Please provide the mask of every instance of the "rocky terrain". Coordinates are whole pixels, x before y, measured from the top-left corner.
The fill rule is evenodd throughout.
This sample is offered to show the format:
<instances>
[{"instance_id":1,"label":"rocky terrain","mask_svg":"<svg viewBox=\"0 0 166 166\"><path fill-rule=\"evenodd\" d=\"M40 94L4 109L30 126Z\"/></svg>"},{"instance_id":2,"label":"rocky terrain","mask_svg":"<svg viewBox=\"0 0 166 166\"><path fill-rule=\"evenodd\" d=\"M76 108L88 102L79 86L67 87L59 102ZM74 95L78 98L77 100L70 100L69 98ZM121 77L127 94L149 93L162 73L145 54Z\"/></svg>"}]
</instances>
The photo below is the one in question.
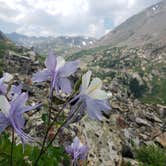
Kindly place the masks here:
<instances>
[{"instance_id":1,"label":"rocky terrain","mask_svg":"<svg viewBox=\"0 0 166 166\"><path fill-rule=\"evenodd\" d=\"M94 73L94 76L98 76L104 80L104 87L108 92L112 92L112 97L110 101L112 108L111 115L103 123L93 122L86 119L82 123L82 130L92 148L90 157L94 166L108 166L121 165L130 161L134 166L139 164L134 160L134 147L144 144L151 144L158 143L165 148L166 138L165 126L166 120L165 112L166 110L166 90L165 88L166 82L165 78L166 74L165 65L166 67L166 47L153 46L148 45L144 47L126 48L128 47L102 47L83 51L73 55L70 59L75 59L75 56L80 57L82 64L81 66L83 70L91 69Z\"/></svg>"},{"instance_id":2,"label":"rocky terrain","mask_svg":"<svg viewBox=\"0 0 166 166\"><path fill-rule=\"evenodd\" d=\"M138 73L132 73L132 70L122 72L121 68L117 67L126 63L130 63L126 60L116 65L118 71L115 75L115 78L111 73L112 77L103 75L104 79L104 87L108 92L112 92L112 96L110 100L112 108L110 115L105 117L103 122L93 121L86 117L82 121L75 125L70 127L76 127L78 133L87 143L90 148L90 152L88 158L90 166L112 166L117 165L122 166L130 162L134 166L138 165L138 162L134 159L135 155L135 147L138 147L143 144L153 144L157 143L164 148L166 147L166 106L163 104L148 104L142 102L131 94L131 90L127 89L127 85L125 86L122 82L129 81L132 77L141 81L141 78ZM48 86L45 84L40 84L36 86L32 86L31 79L32 73L40 68L40 63L36 60L37 56L30 52L23 55L15 52L10 51L8 55L4 60L6 65L5 71L12 73L15 77L18 83L23 83L23 90L28 91L31 96L31 103L39 101L45 102L46 98L40 97L47 93ZM31 134L34 135L37 131L37 135L42 135L41 130L42 123L40 120L36 131L35 122L41 118L41 114L36 114L36 116L30 117L30 120L27 125L31 126ZM90 62L91 69L95 71L91 63ZM105 71L100 71L102 68L98 69L102 74ZM107 54L110 50L112 53L111 49L107 49ZM116 48L115 52L117 53L118 48ZM99 74L97 71L94 75ZM63 140L67 136L63 136ZM128 53L129 50L124 50ZM113 55L111 59L115 58ZM98 62L102 61L100 58ZM116 77L116 74L120 75ZM114 68L114 72L116 71Z\"/></svg>"},{"instance_id":3,"label":"rocky terrain","mask_svg":"<svg viewBox=\"0 0 166 166\"><path fill-rule=\"evenodd\" d=\"M62 55L74 52L79 50L84 47L87 47L93 45L96 41L97 40L91 37L75 36L76 37L68 36L50 37L30 37L16 33L9 33L11 34L6 34L7 37L14 42L19 45L21 45L27 47L34 47L34 50L38 52L39 53L44 54L46 55L50 49L54 50L56 53Z\"/></svg>"},{"instance_id":4,"label":"rocky terrain","mask_svg":"<svg viewBox=\"0 0 166 166\"><path fill-rule=\"evenodd\" d=\"M130 162L134 166L139 165L137 161L134 158L134 147L139 147L144 144L159 144L162 148L166 148L166 135L165 128L166 118L165 114L166 108L166 77L166 46L165 39L166 33L165 28L166 2L162 1L131 18L109 33L98 42L97 47L80 51L67 58L70 59L81 59L81 66L82 70L90 69L94 72L94 76L100 77L104 82L104 87L108 92L112 92L112 99L110 100L112 107L111 115L102 123L95 123L86 119L82 124L82 130L87 139L88 143L92 146L90 157L93 166L103 166L126 165Z\"/></svg>"},{"instance_id":5,"label":"rocky terrain","mask_svg":"<svg viewBox=\"0 0 166 166\"><path fill-rule=\"evenodd\" d=\"M122 93L125 93L125 97L133 96L139 99L144 102L149 103L155 103L166 104L165 87L166 80L165 79L166 72L165 68L166 62L166 46L156 46L151 44L143 47L128 48L126 47L117 47L97 48L83 51L73 55L68 59L75 59L75 57L79 57L82 63L81 65L82 69L89 69L93 70L95 74L104 80L106 87L112 91L117 91L121 84L122 88ZM118 86L113 89L110 82L114 82Z\"/></svg>"}]
</instances>

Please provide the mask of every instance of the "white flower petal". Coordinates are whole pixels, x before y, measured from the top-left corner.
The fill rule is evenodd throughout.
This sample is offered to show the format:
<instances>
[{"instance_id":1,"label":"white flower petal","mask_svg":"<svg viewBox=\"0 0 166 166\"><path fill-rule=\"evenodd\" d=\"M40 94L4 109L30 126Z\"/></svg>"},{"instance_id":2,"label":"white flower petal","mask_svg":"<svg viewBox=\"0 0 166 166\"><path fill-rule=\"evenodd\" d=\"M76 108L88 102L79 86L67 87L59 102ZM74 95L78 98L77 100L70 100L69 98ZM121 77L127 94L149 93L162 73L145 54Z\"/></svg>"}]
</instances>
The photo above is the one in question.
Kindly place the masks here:
<instances>
[{"instance_id":1,"label":"white flower petal","mask_svg":"<svg viewBox=\"0 0 166 166\"><path fill-rule=\"evenodd\" d=\"M90 82L90 78L92 74L92 73L93 72L89 71L83 75L82 78L82 87L81 91L84 92L87 90Z\"/></svg>"},{"instance_id":2,"label":"white flower petal","mask_svg":"<svg viewBox=\"0 0 166 166\"><path fill-rule=\"evenodd\" d=\"M1 95L0 96L0 108L3 113L7 116L8 116L9 112L11 107L8 101L5 96Z\"/></svg>"},{"instance_id":3,"label":"white flower petal","mask_svg":"<svg viewBox=\"0 0 166 166\"><path fill-rule=\"evenodd\" d=\"M13 79L13 75L12 75L9 73L3 73L4 82L8 82Z\"/></svg>"},{"instance_id":4,"label":"white flower petal","mask_svg":"<svg viewBox=\"0 0 166 166\"><path fill-rule=\"evenodd\" d=\"M56 70L57 70L63 66L64 66L65 62L65 59L63 57L59 56L56 58L57 62Z\"/></svg>"},{"instance_id":5,"label":"white flower petal","mask_svg":"<svg viewBox=\"0 0 166 166\"><path fill-rule=\"evenodd\" d=\"M89 94L93 92L93 91L97 91L96 90L101 88L102 86L102 81L98 78L94 78L91 82L86 92L87 93Z\"/></svg>"},{"instance_id":6,"label":"white flower petal","mask_svg":"<svg viewBox=\"0 0 166 166\"><path fill-rule=\"evenodd\" d=\"M104 100L104 99L108 99L108 95L107 94L104 90L96 89L96 90L90 93L89 92L89 96L95 99Z\"/></svg>"}]
</instances>

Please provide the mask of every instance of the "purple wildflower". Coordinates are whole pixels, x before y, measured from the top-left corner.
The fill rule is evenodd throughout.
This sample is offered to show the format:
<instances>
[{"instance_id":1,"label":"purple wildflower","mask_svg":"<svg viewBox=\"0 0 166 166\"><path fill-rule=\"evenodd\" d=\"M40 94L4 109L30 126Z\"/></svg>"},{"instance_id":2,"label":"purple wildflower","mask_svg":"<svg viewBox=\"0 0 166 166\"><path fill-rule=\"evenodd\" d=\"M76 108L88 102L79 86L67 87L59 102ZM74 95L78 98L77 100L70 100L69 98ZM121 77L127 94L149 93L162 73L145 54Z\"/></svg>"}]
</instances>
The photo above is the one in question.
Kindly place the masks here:
<instances>
[{"instance_id":1,"label":"purple wildflower","mask_svg":"<svg viewBox=\"0 0 166 166\"><path fill-rule=\"evenodd\" d=\"M74 110L78 109L77 113L75 114L83 115L85 109L86 111L87 109L88 115L91 119L102 120L102 112L109 113L110 109L111 109L110 106L107 101L108 97L107 93L103 90L101 90L102 85L102 81L98 78L94 78L90 84L91 71L88 71L87 73L83 75L82 80L82 85L80 91L80 93L70 102L72 106L71 108L71 112L70 113L74 112ZM73 103L75 104L72 104Z\"/></svg>"},{"instance_id":2,"label":"purple wildflower","mask_svg":"<svg viewBox=\"0 0 166 166\"><path fill-rule=\"evenodd\" d=\"M60 57L56 57L54 54L50 53L46 59L45 62L46 69L43 70L38 72L35 74L34 75L32 79L35 82L42 82L47 80L51 80L51 95L54 88L58 94L60 91L60 90L65 93L70 94L72 90L70 81L69 81L68 77L74 73L78 67L78 61L74 61L66 62L66 64L64 58Z\"/></svg>"},{"instance_id":3,"label":"purple wildflower","mask_svg":"<svg viewBox=\"0 0 166 166\"><path fill-rule=\"evenodd\" d=\"M75 137L72 144L71 145L66 147L66 152L71 155L72 159L73 159L72 162L73 160L73 165L75 164L80 160L85 160L87 156L88 151L88 147L87 146L82 144L78 137Z\"/></svg>"},{"instance_id":4,"label":"purple wildflower","mask_svg":"<svg viewBox=\"0 0 166 166\"><path fill-rule=\"evenodd\" d=\"M17 96L21 94L22 90L22 84L18 84L20 85L12 85L10 91L8 93L8 95L7 95L10 100L14 100L18 97Z\"/></svg>"},{"instance_id":5,"label":"purple wildflower","mask_svg":"<svg viewBox=\"0 0 166 166\"><path fill-rule=\"evenodd\" d=\"M40 106L40 104L33 106L25 106L25 104L28 99L28 94L26 93L20 93L22 94L18 95L16 99L9 102L8 101L5 96L1 95L0 96L0 110L1 108L0 115L0 133L5 130L8 126L12 126L15 131L20 138L23 143L28 141L32 141L34 140L23 131L25 121L23 117L23 113L27 112L33 109L35 109Z\"/></svg>"}]
</instances>

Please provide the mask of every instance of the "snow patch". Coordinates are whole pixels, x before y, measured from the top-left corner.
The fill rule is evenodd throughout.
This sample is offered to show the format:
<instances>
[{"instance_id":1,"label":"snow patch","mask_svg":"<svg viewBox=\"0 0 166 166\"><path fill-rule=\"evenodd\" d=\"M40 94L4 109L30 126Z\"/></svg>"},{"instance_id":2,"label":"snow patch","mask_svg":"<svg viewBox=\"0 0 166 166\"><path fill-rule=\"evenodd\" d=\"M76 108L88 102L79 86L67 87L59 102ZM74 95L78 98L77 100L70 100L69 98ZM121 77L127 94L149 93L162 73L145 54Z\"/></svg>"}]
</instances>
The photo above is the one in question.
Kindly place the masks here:
<instances>
[{"instance_id":1,"label":"snow patch","mask_svg":"<svg viewBox=\"0 0 166 166\"><path fill-rule=\"evenodd\" d=\"M155 11L160 7L157 5L156 5L152 7L152 10Z\"/></svg>"},{"instance_id":2,"label":"snow patch","mask_svg":"<svg viewBox=\"0 0 166 166\"><path fill-rule=\"evenodd\" d=\"M93 41L90 41L89 44L93 44Z\"/></svg>"},{"instance_id":3,"label":"snow patch","mask_svg":"<svg viewBox=\"0 0 166 166\"><path fill-rule=\"evenodd\" d=\"M87 45L85 41L82 41L82 43L85 47Z\"/></svg>"}]
</instances>

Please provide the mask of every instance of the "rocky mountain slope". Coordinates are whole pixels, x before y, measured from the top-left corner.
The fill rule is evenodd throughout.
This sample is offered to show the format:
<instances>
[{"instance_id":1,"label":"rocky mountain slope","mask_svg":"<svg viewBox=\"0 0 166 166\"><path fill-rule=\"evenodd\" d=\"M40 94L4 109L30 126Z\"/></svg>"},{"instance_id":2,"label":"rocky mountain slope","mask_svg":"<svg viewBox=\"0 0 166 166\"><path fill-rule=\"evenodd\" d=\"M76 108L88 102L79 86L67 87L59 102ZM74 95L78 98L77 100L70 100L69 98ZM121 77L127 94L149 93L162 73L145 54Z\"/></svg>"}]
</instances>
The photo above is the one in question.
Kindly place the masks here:
<instances>
[{"instance_id":1,"label":"rocky mountain slope","mask_svg":"<svg viewBox=\"0 0 166 166\"><path fill-rule=\"evenodd\" d=\"M104 88L108 91L112 92L112 97L110 101L112 108L110 115L105 117L102 122L93 121L86 117L82 119L80 123L71 125L77 132L77 134L82 136L86 141L90 149L88 158L89 162L89 166L135 166L139 166L138 161L135 160L135 147L139 147L143 144L148 145L158 143L162 148L166 148L166 130L165 126L166 110L166 106L159 104L145 104L144 102L140 102L134 95L140 95L139 90L142 89L145 81L149 82L148 80L153 78L153 76L165 78L165 66L163 63L163 71L158 71L158 66L162 66L163 61L159 62L158 57L164 58L166 55L162 53L165 48L154 48L150 47L138 48L134 48L130 49L125 47L100 47L93 49L83 51L74 55L70 58L80 57L88 65L88 69L94 70L94 75L102 78L104 82ZM14 75L18 82L24 83L23 86L24 90L29 92L32 103L37 100L45 102L46 98L44 97L47 91L48 85L43 83L36 86L32 85L30 79L32 73L40 67L35 56L28 57L25 50L19 53L9 51L8 57L4 58L5 65L4 69ZM40 113L33 117L30 117L28 123L33 129L31 132L41 135L41 126L43 125L34 123L40 119ZM155 71L150 75L151 68ZM83 69L87 70L86 66L82 65ZM148 50L153 50L153 52L148 52ZM66 134L63 139L67 139ZM149 63L150 61L154 63Z\"/></svg>"},{"instance_id":2,"label":"rocky mountain slope","mask_svg":"<svg viewBox=\"0 0 166 166\"><path fill-rule=\"evenodd\" d=\"M18 73L24 73L22 74L32 73L33 70L39 66L39 61L37 61L37 54L31 49L26 48L22 46L18 46L7 38L1 31L0 33L0 77L2 74L2 72L6 72L13 73L13 72ZM38 59L40 59L40 56L38 56Z\"/></svg>"},{"instance_id":3,"label":"rocky mountain slope","mask_svg":"<svg viewBox=\"0 0 166 166\"><path fill-rule=\"evenodd\" d=\"M165 0L161 1L161 2L150 7L130 18L126 21L100 39L99 43L97 44L102 45L108 45L115 46L119 45L124 46L126 45L130 47L139 46L144 45L148 43L152 43L165 45L166 43L166 24L165 20L166 16L166 2Z\"/></svg>"},{"instance_id":4,"label":"rocky mountain slope","mask_svg":"<svg viewBox=\"0 0 166 166\"><path fill-rule=\"evenodd\" d=\"M133 96L143 102L148 103L155 103L166 104L166 91L165 87L166 81L165 77L166 75L166 46L161 47L153 45L146 45L148 46L131 48L123 47L99 47L88 50L86 50L76 53L68 59L73 59L77 58L81 59L81 67L86 70L87 68L93 70L95 74L101 78L105 81L106 88L109 89L121 98L122 97L127 98Z\"/></svg>"},{"instance_id":5,"label":"rocky mountain slope","mask_svg":"<svg viewBox=\"0 0 166 166\"><path fill-rule=\"evenodd\" d=\"M124 35L128 35L126 28L131 29L135 28L135 33L142 31L135 24L143 25L140 18L139 20L139 16L143 18L141 14L133 17L137 17L137 21L134 23L128 24L128 20L118 27L125 27L120 29L121 33L117 38L110 37L109 35L103 38L107 38L106 42L101 42L101 44L93 48L80 51L67 58L70 59L81 59L81 67L83 71L89 69L93 71L95 76L100 77L104 83L103 88L112 93L110 101L112 108L110 115L105 117L102 122L93 121L85 117L78 125L74 126L78 129L78 133L86 138L87 143L90 148L90 152L88 158L90 166L139 166L140 164L136 161L135 148L139 148L141 145L158 144L162 149L166 149L166 77L166 46L164 38L163 32L162 30L157 33L149 29L142 30L144 34L148 34L153 37L146 40L137 34L135 34L138 38L134 44L130 43L132 40ZM24 56L25 51L16 55L12 53L3 61L7 64L5 70L12 72L16 72L12 70L14 65L17 64L17 72L22 73L18 76L20 80L28 80L33 70L37 70L33 67L38 67L37 61L32 59L30 64L25 62L27 60ZM142 13L149 11L156 12L162 10L159 15L155 14L147 20L154 23L151 19L155 18L156 21L158 15L161 22L165 23L165 18L160 17L164 12L163 10L165 3L163 2L156 5L149 8ZM38 86L37 93L33 93L37 87L33 88L31 84L26 84L27 89L32 95L37 94L38 98L45 95L47 89L44 84ZM28 66L25 71L21 65L22 64L27 64ZM122 43L118 43L121 39ZM147 154L143 157L147 158ZM13 65L11 68L9 64Z\"/></svg>"},{"instance_id":6,"label":"rocky mountain slope","mask_svg":"<svg viewBox=\"0 0 166 166\"><path fill-rule=\"evenodd\" d=\"M69 59L73 59L80 58L82 62L82 66L85 67L87 63L88 68L90 68L99 76L107 82L110 88L111 84L110 85L111 80L119 80L117 84L122 85L124 90L127 95L132 95L137 98L138 98L144 102L153 103L157 103L166 104L166 90L165 86L166 82L165 75L166 77L166 25L165 21L166 11L166 0L148 8L142 12L134 16L123 23L116 28L111 32L102 38L97 44L101 44L93 48L84 50L76 53L69 57ZM145 40L144 36L152 36ZM129 34L133 31L132 35Z\"/></svg>"},{"instance_id":7,"label":"rocky mountain slope","mask_svg":"<svg viewBox=\"0 0 166 166\"><path fill-rule=\"evenodd\" d=\"M104 87L108 92L112 92L112 97L110 101L112 106L112 109L110 117L101 123L94 124L92 121L85 119L82 125L83 132L87 139L89 144L93 147L90 154L90 158L92 161L92 165L99 166L114 166L118 165L123 166L137 166L141 165L135 160L135 147L140 147L141 145L158 144L164 149L166 148L166 111L166 50L166 24L165 20L166 12L166 1L161 2L148 8L142 12L137 14L120 25L101 39L96 46L90 49L86 49L73 54L67 59L75 59L79 58L81 61L81 68L84 70L90 69L94 72L94 76L100 77L104 82ZM147 154L143 157L147 158Z\"/></svg>"},{"instance_id":8,"label":"rocky mountain slope","mask_svg":"<svg viewBox=\"0 0 166 166\"><path fill-rule=\"evenodd\" d=\"M95 43L96 41L96 39L89 37L78 36L74 37L67 36L51 37L30 37L16 33L9 33L11 34L6 34L9 39L10 39L17 44L20 45L27 47L34 47L34 49L38 52L42 54L47 54L50 49L54 50L59 54L67 54L69 51L74 52L74 50L80 50L81 48L89 46Z\"/></svg>"}]
</instances>

